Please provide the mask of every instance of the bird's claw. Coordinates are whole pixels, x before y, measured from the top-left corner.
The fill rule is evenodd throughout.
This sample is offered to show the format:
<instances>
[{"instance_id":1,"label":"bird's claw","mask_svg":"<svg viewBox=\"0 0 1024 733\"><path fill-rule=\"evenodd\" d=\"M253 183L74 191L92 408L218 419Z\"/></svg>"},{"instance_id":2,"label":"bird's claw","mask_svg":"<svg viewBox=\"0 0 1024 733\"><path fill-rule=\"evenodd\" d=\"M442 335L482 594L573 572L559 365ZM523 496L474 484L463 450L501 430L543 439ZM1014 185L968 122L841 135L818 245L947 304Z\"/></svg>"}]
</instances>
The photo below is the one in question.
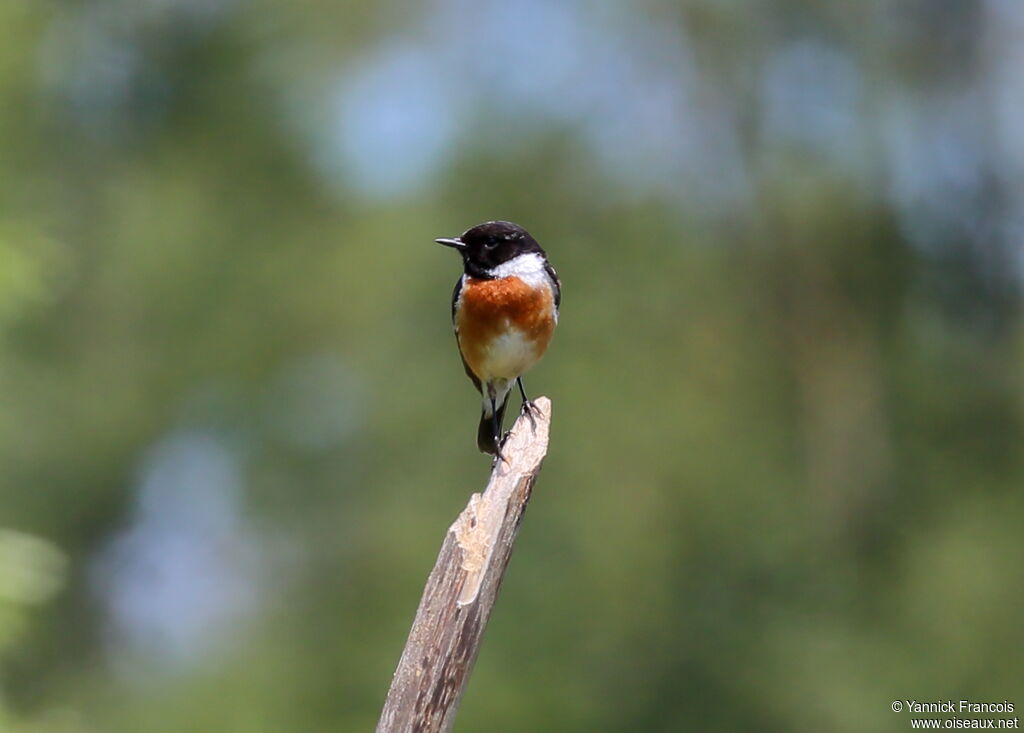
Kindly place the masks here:
<instances>
[{"instance_id":1,"label":"bird's claw","mask_svg":"<svg viewBox=\"0 0 1024 733\"><path fill-rule=\"evenodd\" d=\"M502 452L501 449L508 437L509 433L506 433L498 437L495 442L496 450L492 464L492 469L501 461L509 464L509 462Z\"/></svg>"},{"instance_id":2,"label":"bird's claw","mask_svg":"<svg viewBox=\"0 0 1024 733\"><path fill-rule=\"evenodd\" d=\"M524 400L521 409L521 414L527 416L532 428L536 429L535 415L540 416L540 409L532 400Z\"/></svg>"}]
</instances>

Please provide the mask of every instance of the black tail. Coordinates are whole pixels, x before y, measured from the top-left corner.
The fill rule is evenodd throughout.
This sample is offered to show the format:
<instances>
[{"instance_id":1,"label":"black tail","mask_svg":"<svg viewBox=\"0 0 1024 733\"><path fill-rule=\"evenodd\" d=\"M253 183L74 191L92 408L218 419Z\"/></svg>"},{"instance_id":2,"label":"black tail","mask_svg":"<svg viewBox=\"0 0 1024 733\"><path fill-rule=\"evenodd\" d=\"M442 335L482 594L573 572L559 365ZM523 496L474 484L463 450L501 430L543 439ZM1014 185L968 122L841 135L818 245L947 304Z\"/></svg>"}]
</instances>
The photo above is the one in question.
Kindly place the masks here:
<instances>
[{"instance_id":1,"label":"black tail","mask_svg":"<svg viewBox=\"0 0 1024 733\"><path fill-rule=\"evenodd\" d=\"M478 447L481 452L492 455L498 455L498 443L501 435L505 410L508 401L506 396L505 402L496 410L497 436L495 434L495 422L485 409L482 413L477 435Z\"/></svg>"}]
</instances>

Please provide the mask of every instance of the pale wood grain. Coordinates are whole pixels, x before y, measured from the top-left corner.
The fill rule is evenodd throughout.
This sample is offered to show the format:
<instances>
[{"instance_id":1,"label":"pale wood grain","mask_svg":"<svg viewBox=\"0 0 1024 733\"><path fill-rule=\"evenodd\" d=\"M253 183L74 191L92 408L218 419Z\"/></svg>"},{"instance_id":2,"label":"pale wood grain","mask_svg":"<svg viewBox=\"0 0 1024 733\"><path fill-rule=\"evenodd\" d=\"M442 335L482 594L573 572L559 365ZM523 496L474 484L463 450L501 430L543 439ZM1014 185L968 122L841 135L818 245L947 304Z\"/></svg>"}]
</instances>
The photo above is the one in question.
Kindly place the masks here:
<instances>
[{"instance_id":1,"label":"pale wood grain","mask_svg":"<svg viewBox=\"0 0 1024 733\"><path fill-rule=\"evenodd\" d=\"M539 397L532 415L519 415L502 449L505 460L496 462L484 493L472 495L466 508L449 528L434 568L428 580L377 727L378 733L431 733L451 729L501 583L535 481L547 451L551 411L550 400Z\"/></svg>"}]
</instances>

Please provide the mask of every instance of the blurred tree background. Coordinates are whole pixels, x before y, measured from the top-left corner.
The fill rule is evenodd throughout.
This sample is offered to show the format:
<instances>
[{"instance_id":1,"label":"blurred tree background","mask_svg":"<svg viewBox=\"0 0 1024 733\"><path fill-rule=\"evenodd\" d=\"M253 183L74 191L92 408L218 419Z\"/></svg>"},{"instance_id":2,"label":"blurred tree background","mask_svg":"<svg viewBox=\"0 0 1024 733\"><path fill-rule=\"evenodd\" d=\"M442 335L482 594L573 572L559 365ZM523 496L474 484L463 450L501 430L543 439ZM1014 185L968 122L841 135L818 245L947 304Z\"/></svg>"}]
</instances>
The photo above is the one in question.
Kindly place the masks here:
<instances>
[{"instance_id":1,"label":"blurred tree background","mask_svg":"<svg viewBox=\"0 0 1024 733\"><path fill-rule=\"evenodd\" d=\"M1011 0L820 3L807 0L590 3L579 0L434 0L428 3L225 0L3 0L0 24L0 728L18 733L371 730L444 531L489 470L473 445L478 398L463 374L447 319L458 259L431 241L493 218L522 222L547 249L564 282L563 318L549 355L525 383L554 400L553 444L458 720L460 731L891 731L910 725L888 708L893 698L1011 700L1023 690L1024 375L1020 293L1024 264L1024 5Z\"/></svg>"}]
</instances>

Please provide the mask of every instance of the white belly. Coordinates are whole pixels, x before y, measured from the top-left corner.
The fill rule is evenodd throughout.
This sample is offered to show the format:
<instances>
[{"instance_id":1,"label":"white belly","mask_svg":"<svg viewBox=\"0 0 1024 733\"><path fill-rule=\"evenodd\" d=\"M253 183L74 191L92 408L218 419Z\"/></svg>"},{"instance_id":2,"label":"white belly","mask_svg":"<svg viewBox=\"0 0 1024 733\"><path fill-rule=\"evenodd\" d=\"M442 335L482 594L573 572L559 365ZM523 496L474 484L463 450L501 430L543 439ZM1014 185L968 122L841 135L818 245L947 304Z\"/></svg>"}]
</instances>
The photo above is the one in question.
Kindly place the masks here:
<instances>
[{"instance_id":1,"label":"white belly","mask_svg":"<svg viewBox=\"0 0 1024 733\"><path fill-rule=\"evenodd\" d=\"M537 360L535 347L518 329L510 328L489 343L480 365L482 373L478 375L482 381L513 380L531 367Z\"/></svg>"}]
</instances>

